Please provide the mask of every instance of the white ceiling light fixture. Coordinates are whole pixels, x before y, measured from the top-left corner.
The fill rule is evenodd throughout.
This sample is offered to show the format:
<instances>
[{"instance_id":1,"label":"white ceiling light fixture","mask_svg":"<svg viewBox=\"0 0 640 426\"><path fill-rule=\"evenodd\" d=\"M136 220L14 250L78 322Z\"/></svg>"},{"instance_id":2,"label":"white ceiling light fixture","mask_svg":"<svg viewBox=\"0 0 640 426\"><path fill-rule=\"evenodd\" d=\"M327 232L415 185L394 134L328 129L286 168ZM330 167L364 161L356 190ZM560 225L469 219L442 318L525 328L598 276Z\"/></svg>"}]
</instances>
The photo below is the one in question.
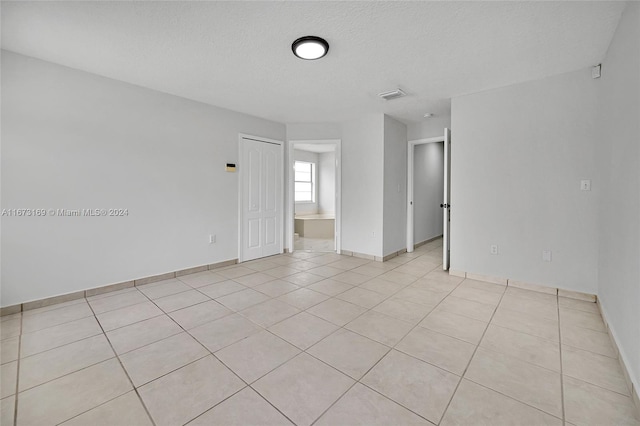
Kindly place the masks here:
<instances>
[{"instance_id":1,"label":"white ceiling light fixture","mask_svg":"<svg viewBox=\"0 0 640 426\"><path fill-rule=\"evenodd\" d=\"M391 91L379 93L378 96L385 100L391 100L406 96L408 95L405 92L398 88L398 89Z\"/></svg>"},{"instance_id":2,"label":"white ceiling light fixture","mask_svg":"<svg viewBox=\"0 0 640 426\"><path fill-rule=\"evenodd\" d=\"M327 41L317 36L305 36L294 41L292 45L292 50L295 56L301 59L308 60L316 60L322 58L328 53L329 45Z\"/></svg>"}]
</instances>

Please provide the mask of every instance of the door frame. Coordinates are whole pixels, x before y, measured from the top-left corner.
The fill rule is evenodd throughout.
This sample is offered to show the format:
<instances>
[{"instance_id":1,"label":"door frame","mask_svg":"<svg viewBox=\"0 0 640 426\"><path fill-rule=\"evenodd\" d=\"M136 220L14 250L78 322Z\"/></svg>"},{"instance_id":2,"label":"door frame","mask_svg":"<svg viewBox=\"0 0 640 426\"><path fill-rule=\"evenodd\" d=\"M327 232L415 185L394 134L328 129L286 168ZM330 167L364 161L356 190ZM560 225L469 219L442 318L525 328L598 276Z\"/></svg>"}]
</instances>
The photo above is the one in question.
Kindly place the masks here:
<instances>
[{"instance_id":1,"label":"door frame","mask_svg":"<svg viewBox=\"0 0 640 426\"><path fill-rule=\"evenodd\" d=\"M335 145L335 189L334 193L335 199L334 246L337 254L341 254L341 139L315 139L313 140L292 140L288 141L288 179L287 186L288 194L287 219L288 217L287 227L289 251L291 252L295 251L294 244L295 197L294 193L295 185L294 180L295 176L294 169L294 150L296 145L303 144L331 144Z\"/></svg>"},{"instance_id":2,"label":"door frame","mask_svg":"<svg viewBox=\"0 0 640 426\"><path fill-rule=\"evenodd\" d=\"M414 151L416 146L419 145L445 141L445 135L441 136L408 141L407 158L407 223L406 246L407 252L413 252L415 243L414 238L414 207L413 203L414 195Z\"/></svg>"},{"instance_id":3,"label":"door frame","mask_svg":"<svg viewBox=\"0 0 640 426\"><path fill-rule=\"evenodd\" d=\"M244 222L244 199L243 186L246 170L243 166L243 158L242 154L243 150L244 140L247 139L259 142L274 144L280 147L281 164L284 164L284 141L277 140L243 133L238 133L238 159L237 166L239 170L238 189L238 263L244 262L243 242ZM283 253L284 235L284 215L285 211L284 206L284 168L280 172L280 181L281 189L279 204L282 208L282 212L280 216L280 237L279 252Z\"/></svg>"}]
</instances>

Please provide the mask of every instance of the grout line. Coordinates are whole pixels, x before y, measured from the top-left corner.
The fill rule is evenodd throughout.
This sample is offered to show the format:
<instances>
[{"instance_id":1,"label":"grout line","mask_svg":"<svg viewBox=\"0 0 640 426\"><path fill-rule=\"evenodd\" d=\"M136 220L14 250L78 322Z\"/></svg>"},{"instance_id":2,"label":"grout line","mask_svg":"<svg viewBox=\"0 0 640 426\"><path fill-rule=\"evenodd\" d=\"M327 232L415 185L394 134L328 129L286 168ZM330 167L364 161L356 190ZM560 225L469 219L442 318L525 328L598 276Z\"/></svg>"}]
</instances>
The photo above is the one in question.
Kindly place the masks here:
<instances>
[{"instance_id":1,"label":"grout line","mask_svg":"<svg viewBox=\"0 0 640 426\"><path fill-rule=\"evenodd\" d=\"M15 386L14 407L14 413L13 426L17 426L18 412L19 383L20 375L21 355L22 335L22 331L23 313L20 316L20 333L18 336L18 355L16 367L16 382Z\"/></svg>"},{"instance_id":2,"label":"grout line","mask_svg":"<svg viewBox=\"0 0 640 426\"><path fill-rule=\"evenodd\" d=\"M487 323L487 324L468 362L462 373L454 391L449 401L438 422L438 426L442 420L445 416L456 394L463 379L464 379L470 365L475 356L486 333L504 296L506 292L506 285L505 288L501 295L500 299L493 311L491 317ZM464 282L464 280L460 283Z\"/></svg>"},{"instance_id":3,"label":"grout line","mask_svg":"<svg viewBox=\"0 0 640 426\"><path fill-rule=\"evenodd\" d=\"M564 395L564 382L563 363L562 338L561 323L560 306L558 298L560 296L556 296L556 299L558 307L558 332L559 344L560 366L560 381L561 401L562 417L563 425L566 425L565 400Z\"/></svg>"}]
</instances>

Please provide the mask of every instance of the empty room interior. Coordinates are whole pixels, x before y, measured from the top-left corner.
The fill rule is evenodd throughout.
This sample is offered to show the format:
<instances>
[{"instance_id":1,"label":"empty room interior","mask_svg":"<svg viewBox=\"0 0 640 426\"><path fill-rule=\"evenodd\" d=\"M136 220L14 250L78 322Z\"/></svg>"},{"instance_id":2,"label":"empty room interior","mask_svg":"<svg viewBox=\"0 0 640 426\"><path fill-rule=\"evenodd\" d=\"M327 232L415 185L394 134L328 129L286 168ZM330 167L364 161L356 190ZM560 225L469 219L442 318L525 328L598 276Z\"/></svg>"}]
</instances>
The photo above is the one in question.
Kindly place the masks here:
<instances>
[{"instance_id":1,"label":"empty room interior","mask_svg":"<svg viewBox=\"0 0 640 426\"><path fill-rule=\"evenodd\" d=\"M0 221L0 425L45 425L345 425L640 425L640 2L613 1L303 1L1 1Z\"/></svg>"}]
</instances>

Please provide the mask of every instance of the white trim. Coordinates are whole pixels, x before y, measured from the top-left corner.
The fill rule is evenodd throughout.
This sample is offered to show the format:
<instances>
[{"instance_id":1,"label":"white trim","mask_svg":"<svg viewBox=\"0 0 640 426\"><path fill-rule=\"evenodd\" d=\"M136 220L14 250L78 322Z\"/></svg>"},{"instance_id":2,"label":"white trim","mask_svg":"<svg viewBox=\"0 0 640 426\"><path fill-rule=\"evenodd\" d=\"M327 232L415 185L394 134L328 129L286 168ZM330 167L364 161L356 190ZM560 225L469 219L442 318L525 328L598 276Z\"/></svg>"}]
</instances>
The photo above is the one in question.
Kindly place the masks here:
<instances>
[{"instance_id":1,"label":"white trim","mask_svg":"<svg viewBox=\"0 0 640 426\"><path fill-rule=\"evenodd\" d=\"M238 133L238 161L237 165L239 170L238 187L238 263L244 262L243 253L243 231L244 227L243 190L244 168L242 162L242 143L243 139L247 139L251 140L279 145L281 148L281 164L284 165L284 141L267 138L243 133ZM284 227L285 200L284 193L285 189L284 184L284 169L282 170L281 187L282 187L280 203L282 207L282 213L280 219L280 226L281 234L279 252L283 253L284 236L285 238Z\"/></svg>"},{"instance_id":2,"label":"white trim","mask_svg":"<svg viewBox=\"0 0 640 426\"><path fill-rule=\"evenodd\" d=\"M443 134L443 136L434 137L408 141L407 160L407 175L408 179L407 186L407 232L406 236L407 246L407 252L414 252L414 208L413 204L414 192L414 150L416 145L439 142L444 142L445 138Z\"/></svg>"},{"instance_id":3,"label":"white trim","mask_svg":"<svg viewBox=\"0 0 640 426\"><path fill-rule=\"evenodd\" d=\"M289 220L287 224L289 247L290 252L294 252L294 228L295 206L294 181L294 174L293 169L295 161L294 156L294 147L298 144L332 144L336 146L335 153L336 164L335 167L335 224L334 241L336 253L341 254L341 139L326 139L321 140L288 140L288 166L289 178L287 184L289 201L287 208Z\"/></svg>"}]
</instances>

